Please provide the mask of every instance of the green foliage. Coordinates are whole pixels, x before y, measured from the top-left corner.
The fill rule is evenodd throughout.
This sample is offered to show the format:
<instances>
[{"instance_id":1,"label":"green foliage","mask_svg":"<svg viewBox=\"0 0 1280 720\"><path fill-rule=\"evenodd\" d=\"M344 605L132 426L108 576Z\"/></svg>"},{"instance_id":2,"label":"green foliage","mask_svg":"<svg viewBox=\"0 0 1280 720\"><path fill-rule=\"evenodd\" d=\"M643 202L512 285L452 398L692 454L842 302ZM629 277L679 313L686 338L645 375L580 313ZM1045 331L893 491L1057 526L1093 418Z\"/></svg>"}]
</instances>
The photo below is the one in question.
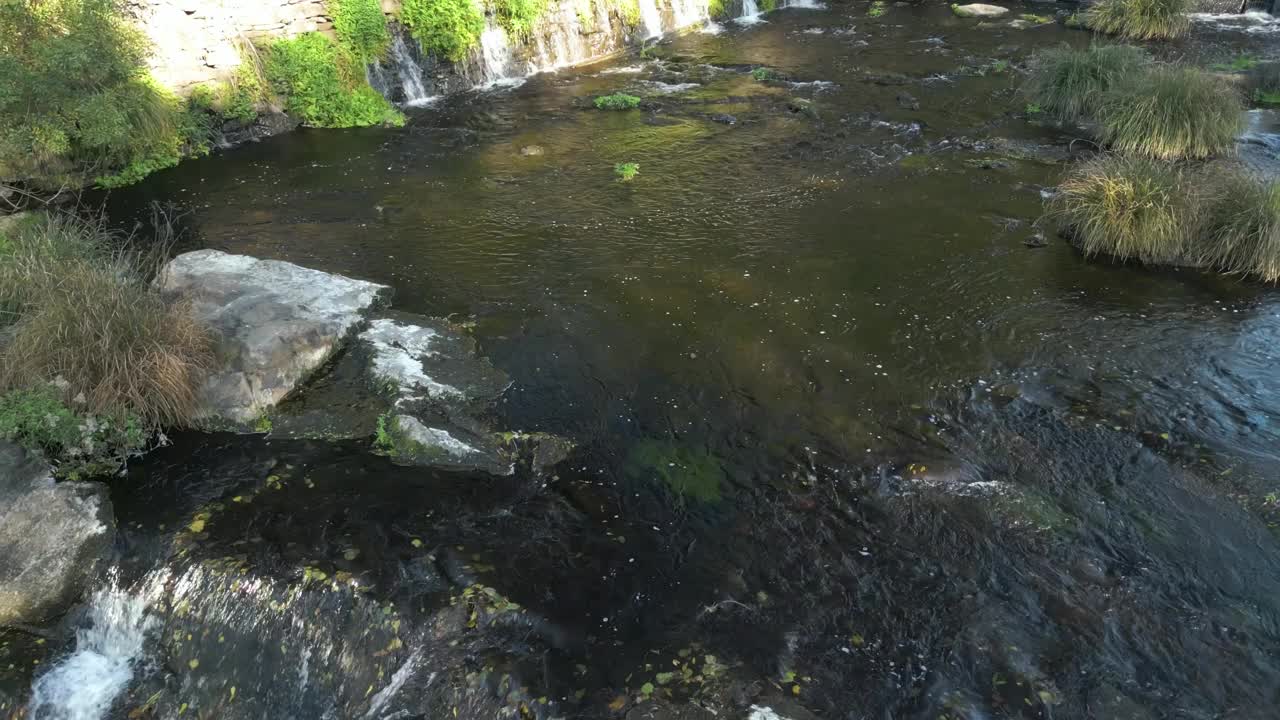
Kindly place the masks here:
<instances>
[{"instance_id":1,"label":"green foliage","mask_svg":"<svg viewBox=\"0 0 1280 720\"><path fill-rule=\"evenodd\" d=\"M339 40L357 60L367 64L377 61L384 56L391 39L379 0L327 0L328 8L333 20L334 30Z\"/></svg>"},{"instance_id":2,"label":"green foliage","mask_svg":"<svg viewBox=\"0 0 1280 720\"><path fill-rule=\"evenodd\" d=\"M1275 105L1280 104L1280 62L1258 63L1248 71L1246 86L1253 101L1259 104L1268 105Z\"/></svg>"},{"instance_id":3,"label":"green foliage","mask_svg":"<svg viewBox=\"0 0 1280 720\"><path fill-rule=\"evenodd\" d=\"M759 0L758 5L761 12L771 12L777 9L777 0Z\"/></svg>"},{"instance_id":4,"label":"green foliage","mask_svg":"<svg viewBox=\"0 0 1280 720\"><path fill-rule=\"evenodd\" d=\"M1052 23L1056 20L1053 16L1027 13L1026 13L1019 16L1022 20L1037 24L1048 24Z\"/></svg>"},{"instance_id":5,"label":"green foliage","mask_svg":"<svg viewBox=\"0 0 1280 720\"><path fill-rule=\"evenodd\" d=\"M1262 183L1235 168L1209 173L1205 182L1197 183L1209 196L1200 217L1205 226L1203 239L1193 247L1193 261L1198 265L1215 268L1227 272L1255 275L1270 283L1280 280L1280 183Z\"/></svg>"},{"instance_id":6,"label":"green foliage","mask_svg":"<svg viewBox=\"0 0 1280 720\"><path fill-rule=\"evenodd\" d=\"M142 451L149 434L139 419L132 416L119 420L97 417L69 407L57 386L48 384L27 389L11 390L0 395L0 437L42 454L55 464L59 477L73 480L112 473L118 470L128 456Z\"/></svg>"},{"instance_id":7,"label":"green foliage","mask_svg":"<svg viewBox=\"0 0 1280 720\"><path fill-rule=\"evenodd\" d=\"M724 18L728 9L724 0L708 0L708 17L713 18Z\"/></svg>"},{"instance_id":8,"label":"green foliage","mask_svg":"<svg viewBox=\"0 0 1280 720\"><path fill-rule=\"evenodd\" d=\"M669 489L682 499L690 499L707 503L718 502L722 497L721 483L724 477L724 470L720 460L708 452L657 440L643 440L633 447L627 457L624 473L637 480L660 479Z\"/></svg>"},{"instance_id":9,"label":"green foliage","mask_svg":"<svg viewBox=\"0 0 1280 720\"><path fill-rule=\"evenodd\" d=\"M1212 70L1220 72L1242 72L1250 70L1258 65L1262 61L1251 55L1246 54L1235 57L1231 61L1224 63L1216 63L1210 66Z\"/></svg>"},{"instance_id":10,"label":"green foliage","mask_svg":"<svg viewBox=\"0 0 1280 720\"><path fill-rule=\"evenodd\" d=\"M424 49L454 62L462 60L470 49L477 44L485 26L483 14L472 0L404 0L400 17Z\"/></svg>"},{"instance_id":11,"label":"green foliage","mask_svg":"<svg viewBox=\"0 0 1280 720\"><path fill-rule=\"evenodd\" d=\"M184 136L181 102L148 80L144 63L148 48L142 34L125 20L125 0L47 0L42 3L0 0L0 145L0 176L29 178L46 187L80 183L96 174L109 175L126 166L131 177L176 163L192 139Z\"/></svg>"},{"instance_id":12,"label":"green foliage","mask_svg":"<svg viewBox=\"0 0 1280 720\"><path fill-rule=\"evenodd\" d=\"M1126 45L1093 45L1087 49L1080 50L1064 45L1039 51L1031 59L1028 79L1022 91L1028 100L1061 120L1075 122L1093 115L1099 108L1106 93L1126 78L1141 72L1150 61L1144 50Z\"/></svg>"},{"instance_id":13,"label":"green foliage","mask_svg":"<svg viewBox=\"0 0 1280 720\"><path fill-rule=\"evenodd\" d=\"M198 403L196 393L209 357L210 344L207 331L194 318L187 302L163 296L151 281L172 239L171 226L162 219L156 222L159 234L145 252L106 230L100 221L84 220L70 215L42 216L7 231L7 250L0 258L0 321L8 324L0 335L0 392L20 390L58 381L87 413L121 422L134 416L151 425L183 425L190 421Z\"/></svg>"},{"instance_id":14,"label":"green foliage","mask_svg":"<svg viewBox=\"0 0 1280 720\"><path fill-rule=\"evenodd\" d=\"M868 17L877 18L882 16L887 13L888 8L887 3L882 0L874 0L871 4L867 12Z\"/></svg>"},{"instance_id":15,"label":"green foliage","mask_svg":"<svg viewBox=\"0 0 1280 720\"><path fill-rule=\"evenodd\" d=\"M1136 40L1151 40L1172 39L1183 35L1190 29L1190 20L1187 15L1190 0L1099 0L1086 11L1085 23L1093 30Z\"/></svg>"},{"instance_id":16,"label":"green foliage","mask_svg":"<svg viewBox=\"0 0 1280 720\"><path fill-rule=\"evenodd\" d=\"M752 70L751 75L754 80L758 82L766 82L775 79L776 74L772 69L765 67L759 67Z\"/></svg>"},{"instance_id":17,"label":"green foliage","mask_svg":"<svg viewBox=\"0 0 1280 720\"><path fill-rule=\"evenodd\" d=\"M517 39L527 37L548 6L548 0L492 0L497 19L509 36Z\"/></svg>"},{"instance_id":18,"label":"green foliage","mask_svg":"<svg viewBox=\"0 0 1280 720\"><path fill-rule=\"evenodd\" d=\"M389 418L389 413L384 413L378 417L374 445L376 449L385 452L390 452L394 449L395 443L394 439L388 426Z\"/></svg>"},{"instance_id":19,"label":"green foliage","mask_svg":"<svg viewBox=\"0 0 1280 720\"><path fill-rule=\"evenodd\" d=\"M1105 95L1098 114L1103 142L1122 152L1137 153L1159 159L1202 159L1231 151L1236 137L1242 128L1242 105L1238 91L1233 87L1198 69L1171 65L1156 65L1144 74L1126 79Z\"/></svg>"},{"instance_id":20,"label":"green foliage","mask_svg":"<svg viewBox=\"0 0 1280 720\"><path fill-rule=\"evenodd\" d=\"M351 127L375 125L402 125L405 118L381 96L367 84L355 58L345 49L329 38L319 33L307 33L292 39L274 41L265 50L265 73L276 93L285 98L285 109L308 125L319 127Z\"/></svg>"},{"instance_id":21,"label":"green foliage","mask_svg":"<svg viewBox=\"0 0 1280 720\"><path fill-rule=\"evenodd\" d=\"M1051 213L1070 229L1078 246L1088 255L1103 254L1150 263L1174 263L1184 258L1196 222L1197 210L1194 194L1181 169L1168 163L1135 156L1109 155L1080 166L1060 186Z\"/></svg>"},{"instance_id":22,"label":"green foliage","mask_svg":"<svg viewBox=\"0 0 1280 720\"><path fill-rule=\"evenodd\" d=\"M639 0L620 0L618 7L619 17L627 27L632 28L638 27L641 21L641 12Z\"/></svg>"},{"instance_id":23,"label":"green foliage","mask_svg":"<svg viewBox=\"0 0 1280 720\"><path fill-rule=\"evenodd\" d=\"M1042 107L1037 103L1027 103L1025 106L1025 113L1029 116L1035 116L1044 112Z\"/></svg>"},{"instance_id":24,"label":"green foliage","mask_svg":"<svg viewBox=\"0 0 1280 720\"><path fill-rule=\"evenodd\" d=\"M1255 103L1262 105L1280 105L1280 91L1266 91L1259 89L1255 89L1252 97Z\"/></svg>"},{"instance_id":25,"label":"green foliage","mask_svg":"<svg viewBox=\"0 0 1280 720\"><path fill-rule=\"evenodd\" d=\"M614 170L615 174L620 182L631 182L640 172L640 167L638 163L629 162L627 163L619 163L615 165Z\"/></svg>"},{"instance_id":26,"label":"green foliage","mask_svg":"<svg viewBox=\"0 0 1280 720\"><path fill-rule=\"evenodd\" d=\"M637 108L641 102L641 98L621 92L617 92L609 95L595 97L594 104L597 109L604 110L628 110Z\"/></svg>"}]
</instances>

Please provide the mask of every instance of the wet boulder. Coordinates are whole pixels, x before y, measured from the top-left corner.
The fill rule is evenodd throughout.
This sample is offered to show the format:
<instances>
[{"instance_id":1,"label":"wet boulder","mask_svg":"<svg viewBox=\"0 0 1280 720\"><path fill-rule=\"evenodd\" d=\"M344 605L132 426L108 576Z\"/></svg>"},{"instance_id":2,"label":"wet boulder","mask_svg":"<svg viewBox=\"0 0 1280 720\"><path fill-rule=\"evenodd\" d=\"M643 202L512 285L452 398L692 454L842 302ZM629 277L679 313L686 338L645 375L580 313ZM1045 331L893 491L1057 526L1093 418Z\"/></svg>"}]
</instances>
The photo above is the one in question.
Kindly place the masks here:
<instances>
[{"instance_id":1,"label":"wet boulder","mask_svg":"<svg viewBox=\"0 0 1280 720\"><path fill-rule=\"evenodd\" d=\"M165 292L190 298L197 317L211 327L216 337L216 362L201 390L201 409L196 416L210 423L226 423L245 430L325 363L364 319L367 313L389 289L385 286L301 267L290 263L229 254L213 250L202 250L179 255L166 266L158 281Z\"/></svg>"},{"instance_id":2,"label":"wet boulder","mask_svg":"<svg viewBox=\"0 0 1280 720\"><path fill-rule=\"evenodd\" d=\"M15 445L0 440L0 626L17 623L38 623L58 614L76 600L104 561L114 542L115 524L105 485L86 482L54 482L50 465Z\"/></svg>"},{"instance_id":3,"label":"wet boulder","mask_svg":"<svg viewBox=\"0 0 1280 720\"><path fill-rule=\"evenodd\" d=\"M993 18L1000 17L1008 13L1009 9L1004 7L980 3L973 3L962 5L952 5L952 9L955 15L964 18Z\"/></svg>"}]
</instances>

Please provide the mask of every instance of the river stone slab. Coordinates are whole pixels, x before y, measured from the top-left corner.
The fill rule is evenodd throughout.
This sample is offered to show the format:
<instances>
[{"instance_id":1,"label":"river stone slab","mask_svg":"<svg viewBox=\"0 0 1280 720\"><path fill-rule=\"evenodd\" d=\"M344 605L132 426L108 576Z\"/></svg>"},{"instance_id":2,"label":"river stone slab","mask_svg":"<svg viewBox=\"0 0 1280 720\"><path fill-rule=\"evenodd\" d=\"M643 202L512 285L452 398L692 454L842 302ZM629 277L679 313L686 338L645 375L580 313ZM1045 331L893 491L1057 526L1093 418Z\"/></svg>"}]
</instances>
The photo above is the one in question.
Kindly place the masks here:
<instances>
[{"instance_id":1,"label":"river stone slab","mask_svg":"<svg viewBox=\"0 0 1280 720\"><path fill-rule=\"evenodd\" d=\"M286 263L202 249L175 257L166 267L158 280L164 293L189 297L196 315L216 333L216 365L201 388L201 407L196 416L208 422L228 422L241 427L255 422L327 361L382 297L390 292L388 287Z\"/></svg>"},{"instance_id":2,"label":"river stone slab","mask_svg":"<svg viewBox=\"0 0 1280 720\"><path fill-rule=\"evenodd\" d=\"M1009 9L1004 7L980 3L972 3L974 4L956 5L952 5L952 9L955 15L964 18L993 18L1000 17L1008 13Z\"/></svg>"},{"instance_id":3,"label":"river stone slab","mask_svg":"<svg viewBox=\"0 0 1280 720\"><path fill-rule=\"evenodd\" d=\"M77 599L104 562L114 543L115 523L105 484L87 482L54 482L50 465L14 444L0 440L0 626L17 623L39 623L57 615Z\"/></svg>"}]
</instances>

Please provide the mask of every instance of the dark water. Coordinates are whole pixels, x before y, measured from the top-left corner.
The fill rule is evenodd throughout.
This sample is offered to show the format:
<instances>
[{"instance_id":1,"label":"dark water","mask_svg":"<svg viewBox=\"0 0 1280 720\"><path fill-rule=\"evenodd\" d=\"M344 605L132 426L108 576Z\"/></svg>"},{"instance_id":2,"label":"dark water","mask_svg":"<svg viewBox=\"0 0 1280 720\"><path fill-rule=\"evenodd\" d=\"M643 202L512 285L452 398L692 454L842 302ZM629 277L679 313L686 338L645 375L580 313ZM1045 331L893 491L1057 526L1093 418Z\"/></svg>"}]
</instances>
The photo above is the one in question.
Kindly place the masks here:
<instances>
[{"instance_id":1,"label":"dark water","mask_svg":"<svg viewBox=\"0 0 1280 720\"><path fill-rule=\"evenodd\" d=\"M572 437L580 450L547 476L497 479L401 468L352 445L192 435L136 464L112 492L123 529L122 582L159 594L147 658L107 716L204 717L599 717L664 710L671 717L746 717L755 704L793 718L1269 718L1280 700L1280 566L1275 361L1280 295L1243 279L1088 262L1061 241L1029 249L1043 195L1088 143L1028 122L1017 89L1026 56L1045 43L1087 44L1090 36L1058 27L980 28L938 7L894 6L879 20L852 2L819 11L786 10L753 27L681 36L639 56L531 79L518 88L459 96L415 112L404 130L306 131L184 164L108 201L122 224L155 199L188 207L191 245L279 259L393 285L398 309L470 321L484 353L516 381L496 411L508 426ZM1163 51L1201 59L1267 49L1267 35L1200 30L1195 40ZM646 97L642 110L607 114L589 108L592 97L618 89ZM635 181L615 182L614 164L639 163ZM788 79L757 83L749 71L764 64Z\"/></svg>"}]
</instances>

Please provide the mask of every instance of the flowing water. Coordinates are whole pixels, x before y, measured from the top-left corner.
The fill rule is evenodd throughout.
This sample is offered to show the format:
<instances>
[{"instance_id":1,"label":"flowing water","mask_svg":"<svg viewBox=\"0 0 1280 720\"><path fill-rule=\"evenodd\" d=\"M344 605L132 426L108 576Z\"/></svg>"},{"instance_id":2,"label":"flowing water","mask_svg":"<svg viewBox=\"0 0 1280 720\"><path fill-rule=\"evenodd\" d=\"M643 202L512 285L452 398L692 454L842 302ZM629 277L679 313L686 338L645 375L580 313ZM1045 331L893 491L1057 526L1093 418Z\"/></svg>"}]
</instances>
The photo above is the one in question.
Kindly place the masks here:
<instances>
[{"instance_id":1,"label":"flowing water","mask_svg":"<svg viewBox=\"0 0 1280 720\"><path fill-rule=\"evenodd\" d=\"M31 717L282 718L701 717L760 718L1273 718L1280 693L1280 423L1280 295L1247 280L1086 260L1061 240L1029 248L1045 196L1088 144L1028 121L1015 87L1032 48L1090 38L1054 25L1024 29L957 20L945 6L892 5L881 19L860 2L770 13L767 23L675 37L636 57L534 77L520 87L446 97L395 130L303 131L180 165L108 200L107 211L126 226L155 199L186 207L190 245L279 259L393 285L396 308L465 322L487 356L516 381L494 412L504 426L558 433L578 444L573 456L546 474L496 478L399 467L368 452L368 444L189 434L140 461L112 489L122 532L119 588L95 595L73 641L38 644L15 634L0 649L0 702L30 701ZM1166 50L1187 57L1270 52L1264 34L1202 21L1194 40ZM646 98L638 111L596 112L591 98L619 90ZM1266 122L1257 121L1250 145L1275 147ZM617 181L615 163L638 163L635 180ZM751 76L760 65L778 74L764 83ZM129 641L96 639L110 625Z\"/></svg>"}]
</instances>

